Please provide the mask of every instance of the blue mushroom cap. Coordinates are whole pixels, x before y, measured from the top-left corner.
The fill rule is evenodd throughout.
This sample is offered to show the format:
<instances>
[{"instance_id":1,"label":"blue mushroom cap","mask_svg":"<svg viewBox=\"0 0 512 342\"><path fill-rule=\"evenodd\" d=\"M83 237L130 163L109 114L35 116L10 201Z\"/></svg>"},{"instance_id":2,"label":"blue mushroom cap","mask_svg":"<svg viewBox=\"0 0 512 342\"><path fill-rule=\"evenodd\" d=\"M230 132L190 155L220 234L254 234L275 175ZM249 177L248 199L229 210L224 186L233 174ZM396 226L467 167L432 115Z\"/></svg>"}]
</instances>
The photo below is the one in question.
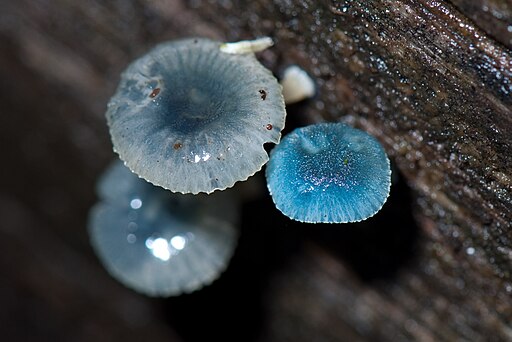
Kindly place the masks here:
<instances>
[{"instance_id":1,"label":"blue mushroom cap","mask_svg":"<svg viewBox=\"0 0 512 342\"><path fill-rule=\"evenodd\" d=\"M236 226L238 219L238 207L228 192L223 192L210 195L187 195L173 193L152 185L139 178L119 162L109 168L99 182L98 190L101 200L91 211L89 219L89 233L92 244L100 260L111 275L130 288L150 296L171 296L194 291L212 282L227 266L236 246L238 235Z\"/></svg>"},{"instance_id":2,"label":"blue mushroom cap","mask_svg":"<svg viewBox=\"0 0 512 342\"><path fill-rule=\"evenodd\" d=\"M260 64L252 53L238 54L223 53L220 49L222 43L205 39L186 39L161 44L131 64L122 75L117 91L110 101L106 114L114 149L129 168L147 181L174 192L187 193L209 193L233 186L235 182L245 180L258 171L269 160L263 145L268 142L278 143L285 120L285 110L281 87L271 72Z\"/></svg>"},{"instance_id":3,"label":"blue mushroom cap","mask_svg":"<svg viewBox=\"0 0 512 342\"><path fill-rule=\"evenodd\" d=\"M298 221L312 223L343 223L360 221L372 216L381 209L387 198L390 190L390 163L382 147L377 140L365 132L340 123L322 123L297 129L283 138L282 142L272 150L266 172L268 188L277 208L287 216Z\"/></svg>"}]
</instances>

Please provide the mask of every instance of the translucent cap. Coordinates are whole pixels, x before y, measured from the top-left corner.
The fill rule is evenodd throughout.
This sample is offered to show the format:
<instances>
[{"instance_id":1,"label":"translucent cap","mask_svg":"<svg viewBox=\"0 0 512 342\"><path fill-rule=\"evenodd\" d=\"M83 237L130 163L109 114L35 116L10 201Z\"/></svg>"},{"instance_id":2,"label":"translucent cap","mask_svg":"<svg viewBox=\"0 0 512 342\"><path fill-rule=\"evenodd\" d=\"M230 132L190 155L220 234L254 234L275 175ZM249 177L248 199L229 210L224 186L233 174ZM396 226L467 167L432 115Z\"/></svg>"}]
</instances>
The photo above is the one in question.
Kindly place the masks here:
<instances>
[{"instance_id":1,"label":"translucent cap","mask_svg":"<svg viewBox=\"0 0 512 342\"><path fill-rule=\"evenodd\" d=\"M273 149L266 169L267 185L276 207L287 216L295 220L312 223L341 223L361 221L373 215L381 209L387 198L390 190L391 176L390 163L382 147L377 140L365 132L340 123L323 123L297 129L283 138L282 142Z\"/></svg>"},{"instance_id":2,"label":"translucent cap","mask_svg":"<svg viewBox=\"0 0 512 342\"><path fill-rule=\"evenodd\" d=\"M98 184L98 190L101 200L91 211L89 219L89 233L92 245L101 261L110 274L128 287L150 296L172 296L197 290L215 280L227 266L237 244L238 232L236 228L239 216L237 204L226 191L209 195L190 195L176 194L154 186L139 178L119 162L109 168Z\"/></svg>"},{"instance_id":3,"label":"translucent cap","mask_svg":"<svg viewBox=\"0 0 512 342\"><path fill-rule=\"evenodd\" d=\"M186 193L207 193L228 188L256 173L269 160L263 146L266 142L278 143L285 123L285 110L281 87L271 72L260 64L251 51L255 49L234 49L235 53L221 52L222 43L205 39L187 39L163 43L132 63L122 75L117 91L110 101L106 115L115 151L131 170L150 182L175 192Z\"/></svg>"}]
</instances>

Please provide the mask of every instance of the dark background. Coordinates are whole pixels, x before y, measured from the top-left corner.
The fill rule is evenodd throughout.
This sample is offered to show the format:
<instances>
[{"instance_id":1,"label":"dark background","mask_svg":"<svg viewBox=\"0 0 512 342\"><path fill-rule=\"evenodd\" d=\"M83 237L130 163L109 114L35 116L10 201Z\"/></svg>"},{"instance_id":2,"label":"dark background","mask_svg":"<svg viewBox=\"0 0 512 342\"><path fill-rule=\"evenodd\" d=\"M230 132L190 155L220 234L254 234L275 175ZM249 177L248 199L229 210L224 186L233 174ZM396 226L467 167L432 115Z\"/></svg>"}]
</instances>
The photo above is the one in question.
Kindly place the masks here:
<instances>
[{"instance_id":1,"label":"dark background","mask_svg":"<svg viewBox=\"0 0 512 342\"><path fill-rule=\"evenodd\" d=\"M512 4L507 1L476 1L472 6L461 2L363 1L259 1L253 2L209 1L0 1L0 146L3 156L0 166L0 332L3 340L99 341L182 340L188 341L234 337L241 341L468 340L512 340L511 223L512 214L511 87ZM268 35L276 39L276 46L258 56L278 77L286 65L298 63L317 81L318 93L314 99L289 107L286 131L314 122L340 120L373 133L384 145L393 160L394 180L391 196L381 212L365 222L343 225L308 225L289 221L273 207L260 172L255 181L263 196L247 200L243 206L240 242L230 265L217 282L192 294L166 299L149 298L125 288L107 274L90 248L86 228L88 210L97 200L94 190L95 181L114 156L103 114L125 65L159 41L182 37L201 36L230 41Z\"/></svg>"}]
</instances>

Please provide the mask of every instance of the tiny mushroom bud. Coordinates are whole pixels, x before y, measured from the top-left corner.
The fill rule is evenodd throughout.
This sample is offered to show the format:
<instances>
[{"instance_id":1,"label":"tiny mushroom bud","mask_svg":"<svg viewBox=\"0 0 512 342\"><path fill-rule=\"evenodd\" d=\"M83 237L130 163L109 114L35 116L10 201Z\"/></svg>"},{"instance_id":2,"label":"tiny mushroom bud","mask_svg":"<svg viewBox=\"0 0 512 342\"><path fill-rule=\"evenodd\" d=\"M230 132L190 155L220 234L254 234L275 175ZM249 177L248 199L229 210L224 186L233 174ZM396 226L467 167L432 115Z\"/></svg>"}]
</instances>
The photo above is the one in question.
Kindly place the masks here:
<instances>
[{"instance_id":1,"label":"tiny mushroom bud","mask_svg":"<svg viewBox=\"0 0 512 342\"><path fill-rule=\"evenodd\" d=\"M268 160L268 156L263 146L267 142L278 143L284 126L286 113L280 85L271 72L259 63L253 52L269 46L273 42L269 37L253 41L224 44L212 40L196 38L163 43L132 63L122 75L119 87L109 103L106 115L114 148L120 157L131 170L149 182L175 192L196 194L202 192L207 193L232 187L235 182L245 180L261 169Z\"/></svg>"},{"instance_id":2,"label":"tiny mushroom bud","mask_svg":"<svg viewBox=\"0 0 512 342\"><path fill-rule=\"evenodd\" d=\"M238 54L253 53L262 51L270 47L274 44L270 37L264 37L253 40L248 40L230 43L225 43L220 46L221 51L227 53L234 54Z\"/></svg>"},{"instance_id":3,"label":"tiny mushroom bud","mask_svg":"<svg viewBox=\"0 0 512 342\"><path fill-rule=\"evenodd\" d=\"M100 260L111 275L128 287L149 296L172 296L194 291L214 281L226 267L233 253L237 243L238 233L236 226L238 221L238 206L227 191L213 194L187 195L173 193L152 185L140 178L119 162L110 167L98 183L98 193L101 201L92 208L89 219L89 233L92 244Z\"/></svg>"},{"instance_id":4,"label":"tiny mushroom bud","mask_svg":"<svg viewBox=\"0 0 512 342\"><path fill-rule=\"evenodd\" d=\"M315 94L315 85L313 81L309 75L302 69L296 65L292 65L284 70L283 77L280 82L283 88L283 94L285 102L287 105L295 103L313 97Z\"/></svg>"},{"instance_id":5,"label":"tiny mushroom bud","mask_svg":"<svg viewBox=\"0 0 512 342\"><path fill-rule=\"evenodd\" d=\"M266 171L268 189L277 208L292 219L310 223L342 223L362 221L372 216L381 209L389 194L391 181L390 163L382 147L377 140L365 132L340 123L322 123L297 129L283 138L282 142L273 149Z\"/></svg>"}]
</instances>

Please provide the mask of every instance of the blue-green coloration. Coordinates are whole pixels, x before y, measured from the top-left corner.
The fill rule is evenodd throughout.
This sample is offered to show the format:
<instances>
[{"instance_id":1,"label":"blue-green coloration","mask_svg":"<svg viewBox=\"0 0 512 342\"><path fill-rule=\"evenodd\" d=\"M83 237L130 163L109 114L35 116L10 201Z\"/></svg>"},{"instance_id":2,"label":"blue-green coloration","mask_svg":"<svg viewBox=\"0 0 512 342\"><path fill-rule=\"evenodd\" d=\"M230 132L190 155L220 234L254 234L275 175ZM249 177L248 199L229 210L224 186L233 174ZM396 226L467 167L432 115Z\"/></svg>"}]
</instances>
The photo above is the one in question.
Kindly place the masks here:
<instances>
[{"instance_id":1,"label":"blue-green coloration","mask_svg":"<svg viewBox=\"0 0 512 342\"><path fill-rule=\"evenodd\" d=\"M226 267L237 243L238 232L235 227L238 221L239 208L227 192L222 192L209 195L191 195L175 194L150 184L129 171L120 161L110 167L98 183L98 191L101 201L91 211L89 219L89 231L91 242L99 258L111 275L130 288L150 296L171 296L196 290L212 282Z\"/></svg>"},{"instance_id":2,"label":"blue-green coloration","mask_svg":"<svg viewBox=\"0 0 512 342\"><path fill-rule=\"evenodd\" d=\"M268 142L278 143L285 120L285 108L280 86L272 73L260 64L252 53L242 54L228 54L220 51L220 42L197 38L163 43L132 63L123 74L116 93L109 102L106 115L115 151L132 171L152 183L175 192L196 194L201 192L208 193L233 186L235 182L245 180L259 170L269 160L263 145Z\"/></svg>"},{"instance_id":3,"label":"blue-green coloration","mask_svg":"<svg viewBox=\"0 0 512 342\"><path fill-rule=\"evenodd\" d=\"M314 223L341 223L361 221L373 215L381 209L389 194L391 173L389 160L379 142L367 133L341 123L323 123L297 129L283 138L282 142L272 150L266 172L268 188L277 208L290 218L303 222Z\"/></svg>"}]
</instances>

